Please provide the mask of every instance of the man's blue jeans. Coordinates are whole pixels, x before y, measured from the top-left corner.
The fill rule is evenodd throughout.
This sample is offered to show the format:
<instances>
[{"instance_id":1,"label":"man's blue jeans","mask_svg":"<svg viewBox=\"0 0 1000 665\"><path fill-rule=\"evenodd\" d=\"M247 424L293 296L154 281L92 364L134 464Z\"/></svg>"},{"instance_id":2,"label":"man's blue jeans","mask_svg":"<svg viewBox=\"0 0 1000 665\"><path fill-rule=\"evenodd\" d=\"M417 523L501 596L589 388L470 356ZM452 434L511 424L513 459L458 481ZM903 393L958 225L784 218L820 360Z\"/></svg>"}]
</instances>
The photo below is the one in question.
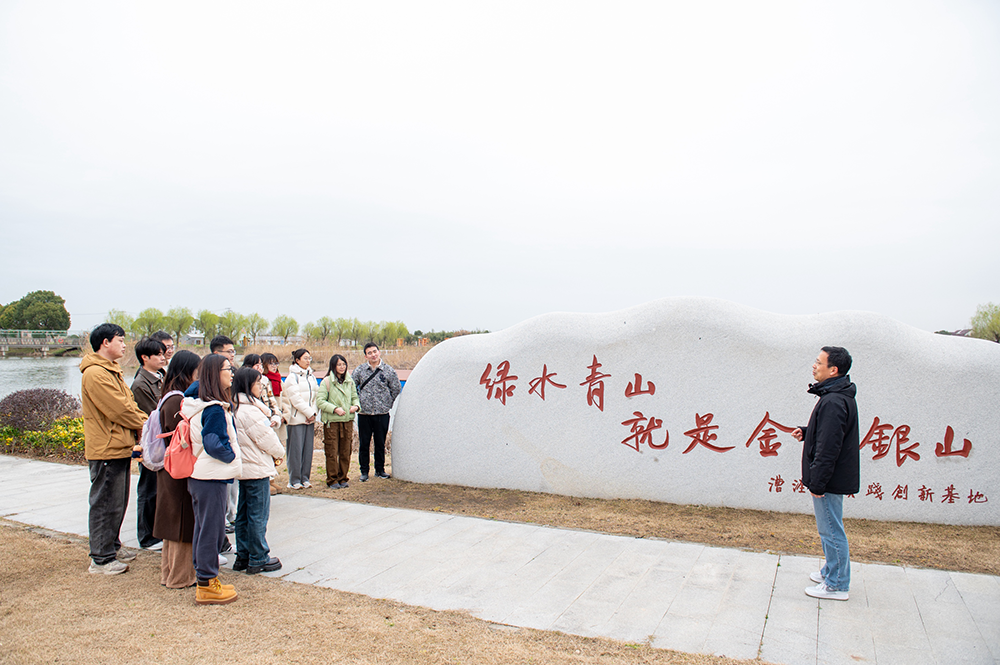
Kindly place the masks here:
<instances>
[{"instance_id":1,"label":"man's blue jeans","mask_svg":"<svg viewBox=\"0 0 1000 665\"><path fill-rule=\"evenodd\" d=\"M849 547L843 524L843 505L844 495L827 493L825 495L813 498L815 517L825 558L825 562L820 572L828 588L835 591L848 591L850 584L850 570Z\"/></svg>"},{"instance_id":2,"label":"man's blue jeans","mask_svg":"<svg viewBox=\"0 0 1000 665\"><path fill-rule=\"evenodd\" d=\"M269 561L269 547L266 541L266 532L269 515L270 501L270 486L268 478L247 480L239 480L239 494L235 524L235 532L238 560L247 561L250 566L261 566Z\"/></svg>"}]
</instances>

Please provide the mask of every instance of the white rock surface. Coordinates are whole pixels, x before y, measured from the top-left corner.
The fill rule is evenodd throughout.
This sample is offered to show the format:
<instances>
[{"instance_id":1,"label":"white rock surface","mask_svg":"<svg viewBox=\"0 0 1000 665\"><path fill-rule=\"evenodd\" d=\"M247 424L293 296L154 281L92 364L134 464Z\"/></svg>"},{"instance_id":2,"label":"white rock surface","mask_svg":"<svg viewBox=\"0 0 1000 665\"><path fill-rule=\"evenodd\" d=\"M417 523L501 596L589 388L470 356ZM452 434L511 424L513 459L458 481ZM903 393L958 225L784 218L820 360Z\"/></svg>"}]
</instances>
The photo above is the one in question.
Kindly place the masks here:
<instances>
[{"instance_id":1,"label":"white rock surface","mask_svg":"<svg viewBox=\"0 0 1000 665\"><path fill-rule=\"evenodd\" d=\"M597 498L638 498L658 501L812 513L810 494L799 487L801 443L763 419L791 428L806 423L817 398L807 393L812 364L822 345L846 346L854 358L851 379L857 384L861 437L861 492L844 505L848 517L1000 526L1000 344L926 333L881 315L852 311L806 316L777 315L714 299L672 298L605 314L554 313L537 317L500 332L455 338L437 346L415 367L398 402L392 441L392 474L407 481L516 489ZM588 379L595 356L603 379L603 404L595 394L588 405ZM876 419L884 428L879 450L864 441ZM545 369L550 375L543 397L532 385ZM645 437L629 421L648 428L651 417L661 424ZM510 380L491 385L506 361ZM962 450L966 440L972 445L967 457L935 453ZM775 455L762 455L771 428ZM950 449L944 445L949 428L953 434ZM636 394L635 374L642 377Z\"/></svg>"}]
</instances>

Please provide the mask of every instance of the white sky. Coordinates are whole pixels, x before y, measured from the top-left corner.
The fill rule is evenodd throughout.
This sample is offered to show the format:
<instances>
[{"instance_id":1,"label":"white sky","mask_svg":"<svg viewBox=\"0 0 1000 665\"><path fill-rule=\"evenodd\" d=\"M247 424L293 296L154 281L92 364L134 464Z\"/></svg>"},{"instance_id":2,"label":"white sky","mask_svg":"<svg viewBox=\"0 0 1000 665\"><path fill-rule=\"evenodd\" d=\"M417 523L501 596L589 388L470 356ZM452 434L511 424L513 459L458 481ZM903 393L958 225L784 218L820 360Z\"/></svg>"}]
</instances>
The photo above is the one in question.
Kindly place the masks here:
<instances>
[{"instance_id":1,"label":"white sky","mask_svg":"<svg viewBox=\"0 0 1000 665\"><path fill-rule=\"evenodd\" d=\"M503 328L547 311L609 311L668 296L713 296L778 313L803 314L848 309L874 310L927 330L965 328L977 304L1000 300L996 255L1000 234L1000 4L989 0L870 2L251 2L0 2L0 303L41 288L64 296L76 329L97 325L108 310L175 306L292 315L302 324L324 315L405 321L410 329Z\"/></svg>"}]
</instances>

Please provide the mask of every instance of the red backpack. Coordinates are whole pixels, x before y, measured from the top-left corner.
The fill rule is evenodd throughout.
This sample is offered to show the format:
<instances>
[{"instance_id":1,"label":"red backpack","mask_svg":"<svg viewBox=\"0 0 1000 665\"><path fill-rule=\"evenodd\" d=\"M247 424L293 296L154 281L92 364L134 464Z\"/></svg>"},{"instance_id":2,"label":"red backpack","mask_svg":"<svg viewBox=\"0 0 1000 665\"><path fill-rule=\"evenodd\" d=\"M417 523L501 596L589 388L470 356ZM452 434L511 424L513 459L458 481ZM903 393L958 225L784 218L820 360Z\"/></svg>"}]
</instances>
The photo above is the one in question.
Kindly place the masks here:
<instances>
[{"instance_id":1,"label":"red backpack","mask_svg":"<svg viewBox=\"0 0 1000 665\"><path fill-rule=\"evenodd\" d=\"M190 425L190 419L181 413L181 420L177 425L173 433L164 455L164 467L171 477L175 479L185 479L190 477L193 471L196 459L191 448Z\"/></svg>"}]
</instances>

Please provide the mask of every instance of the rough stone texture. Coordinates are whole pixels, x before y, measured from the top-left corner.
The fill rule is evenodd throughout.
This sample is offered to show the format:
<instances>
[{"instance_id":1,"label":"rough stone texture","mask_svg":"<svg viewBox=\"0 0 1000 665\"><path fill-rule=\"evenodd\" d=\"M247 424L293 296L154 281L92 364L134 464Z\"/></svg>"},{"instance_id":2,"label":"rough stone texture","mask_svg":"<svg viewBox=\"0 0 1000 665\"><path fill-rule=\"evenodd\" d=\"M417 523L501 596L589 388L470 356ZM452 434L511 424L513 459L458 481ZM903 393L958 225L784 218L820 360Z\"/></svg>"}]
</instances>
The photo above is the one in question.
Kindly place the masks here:
<instances>
[{"instance_id":1,"label":"rough stone texture","mask_svg":"<svg viewBox=\"0 0 1000 665\"><path fill-rule=\"evenodd\" d=\"M777 315L714 299L672 298L605 314L556 313L540 316L499 332L455 338L437 346L415 367L399 400L393 434L393 474L407 481L519 489L586 497L625 498L811 513L810 496L798 486L801 445L779 427L805 425L816 398L806 393L814 359L822 345L846 346L855 360L850 376L857 385L862 442L861 493L847 501L844 512L852 517L962 524L1000 524L1000 407L1000 344L926 333L878 314L850 311L807 316ZM603 402L587 389L595 355L603 378ZM971 441L969 456L939 456L935 452L960 451ZM542 398L539 383L545 366L550 376ZM663 422L645 436L638 428L649 427L651 417ZM656 390L625 396L641 374L640 391ZM498 381L503 362L509 362L508 381ZM770 430L773 455L764 456ZM943 444L950 427L953 434L950 449Z\"/></svg>"}]
</instances>

